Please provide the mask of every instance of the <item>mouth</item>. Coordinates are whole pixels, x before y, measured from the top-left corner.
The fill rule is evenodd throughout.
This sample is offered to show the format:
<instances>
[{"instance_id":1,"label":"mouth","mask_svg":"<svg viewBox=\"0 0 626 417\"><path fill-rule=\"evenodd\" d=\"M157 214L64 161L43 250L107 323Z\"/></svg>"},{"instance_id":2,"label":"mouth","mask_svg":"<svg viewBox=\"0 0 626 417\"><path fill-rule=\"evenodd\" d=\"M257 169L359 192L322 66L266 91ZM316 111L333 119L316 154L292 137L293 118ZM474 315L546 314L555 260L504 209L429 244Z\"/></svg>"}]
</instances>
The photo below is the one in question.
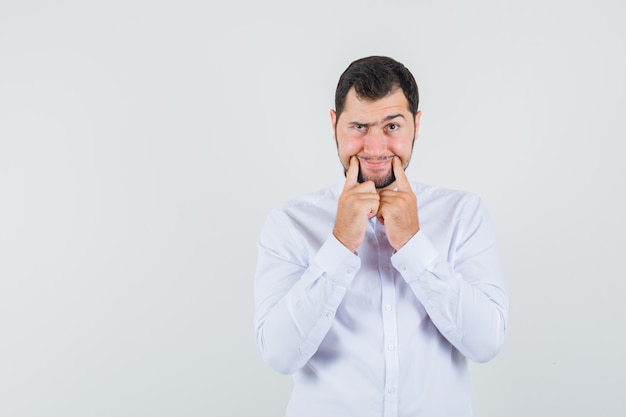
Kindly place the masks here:
<instances>
[{"instance_id":1,"label":"mouth","mask_svg":"<svg viewBox=\"0 0 626 417\"><path fill-rule=\"evenodd\" d=\"M366 181L373 181L376 188L379 189L386 187L395 181L395 177L392 165L392 161L395 155L371 157L356 155L359 161L359 171L357 180L360 184Z\"/></svg>"},{"instance_id":2,"label":"mouth","mask_svg":"<svg viewBox=\"0 0 626 417\"><path fill-rule=\"evenodd\" d=\"M369 171L377 171L384 170L388 168L394 156L394 155L379 157L369 157L356 155L359 160L360 167Z\"/></svg>"}]
</instances>

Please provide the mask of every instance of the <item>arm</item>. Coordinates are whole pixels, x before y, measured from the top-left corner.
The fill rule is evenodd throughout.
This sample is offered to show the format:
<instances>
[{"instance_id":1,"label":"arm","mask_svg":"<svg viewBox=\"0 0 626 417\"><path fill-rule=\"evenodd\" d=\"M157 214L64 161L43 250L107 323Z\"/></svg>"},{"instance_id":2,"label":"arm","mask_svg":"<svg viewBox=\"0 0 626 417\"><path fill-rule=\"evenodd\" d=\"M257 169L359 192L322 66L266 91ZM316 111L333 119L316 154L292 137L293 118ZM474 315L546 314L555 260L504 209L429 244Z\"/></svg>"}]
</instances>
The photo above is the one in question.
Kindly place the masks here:
<instances>
[{"instance_id":1,"label":"arm","mask_svg":"<svg viewBox=\"0 0 626 417\"><path fill-rule=\"evenodd\" d=\"M282 373L292 373L304 366L317 349L329 330L338 307L341 302L354 275L360 267L360 258L345 248L332 234L316 253L310 255L301 238L293 233L294 229L288 216L280 211L272 211L260 235L258 246L258 260L255 278L255 322L256 340L264 360L275 370Z\"/></svg>"},{"instance_id":2,"label":"arm","mask_svg":"<svg viewBox=\"0 0 626 417\"><path fill-rule=\"evenodd\" d=\"M268 219L259 239L259 256L255 281L256 314L255 319L257 344L265 361L274 369L283 373L292 373L304 366L316 351L331 327L336 311L361 263L360 259L354 252L363 240L368 219L375 215L379 204L379 197L372 181L358 184L359 163L356 157L352 157L346 175L346 180L338 205L333 232L314 254L302 235L296 233L290 218L283 211L274 211Z\"/></svg>"},{"instance_id":3,"label":"arm","mask_svg":"<svg viewBox=\"0 0 626 417\"><path fill-rule=\"evenodd\" d=\"M441 254L421 230L393 255L392 262L425 308L431 319L442 335L463 354L468 358L477 362L486 362L498 353L503 343L508 312L508 301L501 275L495 241L495 235L485 209L479 199L476 197L466 202L458 219L457 230L451 244L450 254Z\"/></svg>"}]
</instances>

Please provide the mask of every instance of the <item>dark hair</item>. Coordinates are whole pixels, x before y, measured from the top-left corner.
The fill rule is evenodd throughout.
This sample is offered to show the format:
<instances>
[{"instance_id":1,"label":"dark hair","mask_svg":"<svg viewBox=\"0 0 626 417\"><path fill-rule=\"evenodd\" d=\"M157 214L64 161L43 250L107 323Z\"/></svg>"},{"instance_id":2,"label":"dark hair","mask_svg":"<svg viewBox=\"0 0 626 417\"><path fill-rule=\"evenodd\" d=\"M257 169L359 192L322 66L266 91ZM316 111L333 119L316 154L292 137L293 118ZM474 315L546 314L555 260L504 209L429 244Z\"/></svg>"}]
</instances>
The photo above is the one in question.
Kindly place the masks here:
<instances>
[{"instance_id":1,"label":"dark hair","mask_svg":"<svg viewBox=\"0 0 626 417\"><path fill-rule=\"evenodd\" d=\"M391 58L383 56L369 56L352 62L339 78L335 96L335 108L338 119L344 108L346 96L353 86L357 95L360 99L377 100L383 98L399 87L403 92L408 101L409 109L414 116L418 112L419 96L417 84L411 72L402 64Z\"/></svg>"}]
</instances>

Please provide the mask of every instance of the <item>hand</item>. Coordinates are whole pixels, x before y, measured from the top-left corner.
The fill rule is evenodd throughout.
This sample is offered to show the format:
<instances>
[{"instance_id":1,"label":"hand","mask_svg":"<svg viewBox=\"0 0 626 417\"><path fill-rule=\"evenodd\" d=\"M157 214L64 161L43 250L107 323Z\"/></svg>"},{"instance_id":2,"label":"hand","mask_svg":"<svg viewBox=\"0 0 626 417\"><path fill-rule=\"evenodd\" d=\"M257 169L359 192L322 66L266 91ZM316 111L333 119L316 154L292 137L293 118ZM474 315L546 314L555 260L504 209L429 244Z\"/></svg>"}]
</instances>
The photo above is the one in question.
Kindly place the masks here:
<instances>
[{"instance_id":1,"label":"hand","mask_svg":"<svg viewBox=\"0 0 626 417\"><path fill-rule=\"evenodd\" d=\"M350 160L348 169L346 173L346 181L342 193L339 197L337 215L333 231L333 235L345 246L354 253L364 238L368 219L372 218L378 212L380 198L373 182L369 181L359 184L357 179L359 170L359 160L353 155Z\"/></svg>"},{"instance_id":2,"label":"hand","mask_svg":"<svg viewBox=\"0 0 626 417\"><path fill-rule=\"evenodd\" d=\"M396 155L393 160L393 168L396 179L395 185L397 190L386 188L379 191L380 198L380 202L376 216L380 222L385 225L388 241L394 249L398 250L419 231L419 224L417 206L417 197L413 192L400 160Z\"/></svg>"}]
</instances>

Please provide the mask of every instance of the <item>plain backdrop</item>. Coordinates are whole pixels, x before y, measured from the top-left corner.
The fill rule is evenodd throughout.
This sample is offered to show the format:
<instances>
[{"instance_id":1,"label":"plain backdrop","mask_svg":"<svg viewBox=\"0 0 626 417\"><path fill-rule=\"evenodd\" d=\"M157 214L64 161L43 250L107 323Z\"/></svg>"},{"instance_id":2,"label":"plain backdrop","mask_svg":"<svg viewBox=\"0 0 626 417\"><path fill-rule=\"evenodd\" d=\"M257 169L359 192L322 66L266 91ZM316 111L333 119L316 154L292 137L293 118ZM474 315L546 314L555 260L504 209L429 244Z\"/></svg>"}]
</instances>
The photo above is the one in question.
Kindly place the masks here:
<instances>
[{"instance_id":1,"label":"plain backdrop","mask_svg":"<svg viewBox=\"0 0 626 417\"><path fill-rule=\"evenodd\" d=\"M471 365L474 411L478 417L577 416L623 417L626 413L625 221L626 7L622 0L436 1L205 1L193 0L33 1L1 0L0 13L0 417L59 416L244 416L275 417L283 415L291 385L290 377L274 373L261 360L254 341L252 280L256 259L256 238L269 209L300 194L316 190L342 178L328 117L338 76L352 60L375 53L395 57L413 71L421 91L422 127L408 174L419 181L481 194L495 224L511 306L508 335L500 356L485 365Z\"/></svg>"}]
</instances>

